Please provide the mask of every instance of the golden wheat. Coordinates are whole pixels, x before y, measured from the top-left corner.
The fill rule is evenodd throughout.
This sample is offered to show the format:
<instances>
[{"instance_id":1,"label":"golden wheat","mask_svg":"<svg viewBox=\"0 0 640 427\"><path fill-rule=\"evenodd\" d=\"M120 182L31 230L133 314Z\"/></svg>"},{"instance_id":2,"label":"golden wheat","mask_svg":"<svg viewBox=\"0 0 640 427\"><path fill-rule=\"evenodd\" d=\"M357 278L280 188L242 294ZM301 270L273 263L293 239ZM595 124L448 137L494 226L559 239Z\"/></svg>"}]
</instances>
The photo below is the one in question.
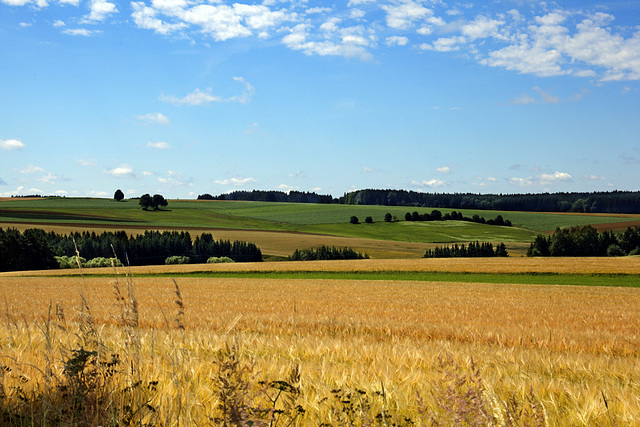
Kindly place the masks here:
<instances>
[{"instance_id":1,"label":"golden wheat","mask_svg":"<svg viewBox=\"0 0 640 427\"><path fill-rule=\"evenodd\" d=\"M389 410L416 417L416 395L424 396L424 407L437 414L434 387L442 377L437 367L441 357L448 357L463 370L476 363L497 412L514 395L523 397L531 389L544 406L550 425L640 425L640 333L640 290L623 288L321 280L209 279L180 278L177 285L168 278L135 278L135 287L139 324L139 347L131 346L123 328L123 312L112 280L101 278L47 277L4 277L0 283L4 301L4 320L0 335L3 366L13 366L11 373L1 376L5 391L19 383L24 391L42 379L46 366L61 375L65 354L79 345L82 303L84 297L103 352L141 361L138 374L140 384L158 383L159 392L150 398L156 419L167 425L188 421L204 424L217 408L214 357L228 343L238 343L247 360L253 360L261 378L284 379L292 365L300 365L304 394L305 422L314 426L333 417L321 404L336 388L354 387L370 391L384 387ZM287 263L293 269L421 269L475 271L472 264L456 260L413 260L386 264L382 262ZM606 259L581 266L580 271L610 269L628 272L638 267L638 260L630 258L611 266ZM501 268L524 272L539 267L538 259L503 263ZM576 271L579 267L566 261L546 264L547 271ZM500 270L499 263L482 262L484 271ZM224 265L216 268L264 268L264 264L241 267ZM121 275L119 287L124 288L125 278Z\"/></svg>"}]
</instances>

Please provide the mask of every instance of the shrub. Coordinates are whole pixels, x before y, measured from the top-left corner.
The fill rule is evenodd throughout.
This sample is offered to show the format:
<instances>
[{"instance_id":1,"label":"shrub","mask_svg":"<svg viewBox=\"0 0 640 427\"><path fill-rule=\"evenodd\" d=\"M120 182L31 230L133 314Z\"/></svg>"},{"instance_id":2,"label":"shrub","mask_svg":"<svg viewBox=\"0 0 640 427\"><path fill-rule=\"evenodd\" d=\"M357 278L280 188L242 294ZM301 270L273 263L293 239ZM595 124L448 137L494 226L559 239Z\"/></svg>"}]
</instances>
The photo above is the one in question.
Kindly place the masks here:
<instances>
[{"instance_id":1,"label":"shrub","mask_svg":"<svg viewBox=\"0 0 640 427\"><path fill-rule=\"evenodd\" d=\"M96 257L86 262L83 267L87 268L104 267L110 267L114 265L117 266L122 266L122 263L116 258L112 258Z\"/></svg>"},{"instance_id":2,"label":"shrub","mask_svg":"<svg viewBox=\"0 0 640 427\"><path fill-rule=\"evenodd\" d=\"M165 259L165 264L167 265L188 264L190 263L190 258L187 256L171 256Z\"/></svg>"},{"instance_id":3,"label":"shrub","mask_svg":"<svg viewBox=\"0 0 640 427\"><path fill-rule=\"evenodd\" d=\"M357 216L353 215L355 216L351 216L350 221L351 224L359 224L359 220Z\"/></svg>"},{"instance_id":4,"label":"shrub","mask_svg":"<svg viewBox=\"0 0 640 427\"><path fill-rule=\"evenodd\" d=\"M620 246L616 244L611 244L607 249L607 256L612 257L616 257L625 256L625 252L624 251Z\"/></svg>"},{"instance_id":5,"label":"shrub","mask_svg":"<svg viewBox=\"0 0 640 427\"><path fill-rule=\"evenodd\" d=\"M369 224L373 223L373 218L371 216L367 216L365 219L365 223Z\"/></svg>"},{"instance_id":6,"label":"shrub","mask_svg":"<svg viewBox=\"0 0 640 427\"><path fill-rule=\"evenodd\" d=\"M81 267L84 267L87 261L84 257L70 256L56 256L55 259L58 264L58 268L62 269L79 268L79 263Z\"/></svg>"},{"instance_id":7,"label":"shrub","mask_svg":"<svg viewBox=\"0 0 640 427\"><path fill-rule=\"evenodd\" d=\"M234 260L228 257L224 256L220 257L212 257L208 258L206 262L209 263L232 263L235 261Z\"/></svg>"}]
</instances>

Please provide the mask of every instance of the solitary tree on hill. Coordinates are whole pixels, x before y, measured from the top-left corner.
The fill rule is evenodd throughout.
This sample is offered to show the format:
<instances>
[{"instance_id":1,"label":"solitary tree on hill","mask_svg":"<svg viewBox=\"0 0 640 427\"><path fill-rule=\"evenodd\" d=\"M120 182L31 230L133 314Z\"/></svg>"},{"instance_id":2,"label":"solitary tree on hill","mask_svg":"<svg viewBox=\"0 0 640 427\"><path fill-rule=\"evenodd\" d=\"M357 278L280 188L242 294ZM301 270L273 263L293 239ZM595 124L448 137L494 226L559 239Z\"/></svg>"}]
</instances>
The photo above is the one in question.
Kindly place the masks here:
<instances>
[{"instance_id":1,"label":"solitary tree on hill","mask_svg":"<svg viewBox=\"0 0 640 427\"><path fill-rule=\"evenodd\" d=\"M114 194L114 198L116 201L120 201L124 199L124 194L119 188Z\"/></svg>"}]
</instances>

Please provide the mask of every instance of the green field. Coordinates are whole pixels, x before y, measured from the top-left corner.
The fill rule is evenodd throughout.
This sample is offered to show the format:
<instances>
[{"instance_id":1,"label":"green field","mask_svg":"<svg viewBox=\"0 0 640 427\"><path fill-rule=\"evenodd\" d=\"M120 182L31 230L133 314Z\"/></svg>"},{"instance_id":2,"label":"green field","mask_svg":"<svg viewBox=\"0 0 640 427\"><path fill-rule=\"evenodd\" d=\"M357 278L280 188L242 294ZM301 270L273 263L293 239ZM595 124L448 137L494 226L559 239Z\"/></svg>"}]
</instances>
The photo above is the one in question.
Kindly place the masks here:
<instances>
[{"instance_id":1,"label":"green field","mask_svg":"<svg viewBox=\"0 0 640 427\"><path fill-rule=\"evenodd\" d=\"M0 226L8 226L15 223L32 224L36 227L46 225L74 225L87 227L116 229L177 228L256 230L307 233L345 237L407 242L444 243L475 241L530 242L540 232L551 231L558 227L566 227L580 225L628 222L637 218L608 215L552 214L544 213L459 210L466 216L477 214L488 220L500 215L514 223L512 227L500 227L460 221L430 222L404 222L405 213L416 211L423 213L431 212L432 208L378 206L216 201L170 200L168 208L160 211L143 211L136 200L127 200L120 202L110 199L80 198L49 198L45 199L0 199ZM399 218L398 222L386 223L382 220L387 212ZM351 215L359 216L361 224L357 225L349 224ZM374 224L364 224L364 218L371 215ZM452 209L439 209L444 215Z\"/></svg>"}]
</instances>

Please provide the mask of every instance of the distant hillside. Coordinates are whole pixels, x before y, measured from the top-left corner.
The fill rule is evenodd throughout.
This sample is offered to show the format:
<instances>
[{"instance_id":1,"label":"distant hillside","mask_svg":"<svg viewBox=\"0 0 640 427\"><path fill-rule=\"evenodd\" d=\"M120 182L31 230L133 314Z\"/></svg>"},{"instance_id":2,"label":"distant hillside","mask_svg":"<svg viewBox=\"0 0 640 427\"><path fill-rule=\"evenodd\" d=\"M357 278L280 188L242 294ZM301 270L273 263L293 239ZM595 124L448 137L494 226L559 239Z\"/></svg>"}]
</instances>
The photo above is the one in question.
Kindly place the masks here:
<instances>
[{"instance_id":1,"label":"distant hillside","mask_svg":"<svg viewBox=\"0 0 640 427\"><path fill-rule=\"evenodd\" d=\"M640 192L633 191L555 193L521 194L426 193L403 190L364 189L346 193L341 198L334 198L330 195L321 195L311 192L291 192L255 190L251 191L238 191L217 196L206 194L197 197L201 200L234 200L276 202L339 204L401 206L460 209L473 209L511 211L601 213L640 213Z\"/></svg>"}]
</instances>

